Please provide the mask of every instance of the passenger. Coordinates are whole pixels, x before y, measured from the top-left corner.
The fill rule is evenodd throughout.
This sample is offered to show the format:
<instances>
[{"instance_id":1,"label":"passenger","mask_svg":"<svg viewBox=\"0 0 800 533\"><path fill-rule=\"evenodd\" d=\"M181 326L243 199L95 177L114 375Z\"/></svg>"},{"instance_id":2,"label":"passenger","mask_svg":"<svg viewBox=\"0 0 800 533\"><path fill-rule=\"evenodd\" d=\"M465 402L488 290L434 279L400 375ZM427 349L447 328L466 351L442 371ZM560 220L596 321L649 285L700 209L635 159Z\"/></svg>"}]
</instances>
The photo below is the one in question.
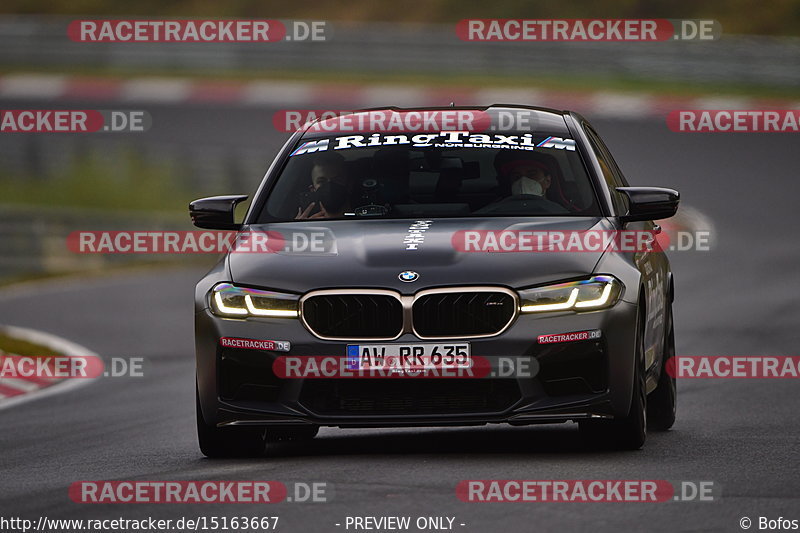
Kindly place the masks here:
<instances>
[{"instance_id":1,"label":"passenger","mask_svg":"<svg viewBox=\"0 0 800 533\"><path fill-rule=\"evenodd\" d=\"M552 171L547 161L550 156L533 152L520 152L508 150L503 150L495 157L494 166L498 173L501 196L534 195L544 197L552 182Z\"/></svg>"},{"instance_id":2,"label":"passenger","mask_svg":"<svg viewBox=\"0 0 800 533\"><path fill-rule=\"evenodd\" d=\"M494 165L498 175L498 199L476 212L485 213L508 211L513 211L513 203L527 201L535 202L530 206L519 206L527 211L531 211L536 214L560 214L569 212L563 206L548 199L546 194L552 183L553 177L552 165L557 163L552 156L531 151L519 151L503 149L495 156Z\"/></svg>"}]
</instances>

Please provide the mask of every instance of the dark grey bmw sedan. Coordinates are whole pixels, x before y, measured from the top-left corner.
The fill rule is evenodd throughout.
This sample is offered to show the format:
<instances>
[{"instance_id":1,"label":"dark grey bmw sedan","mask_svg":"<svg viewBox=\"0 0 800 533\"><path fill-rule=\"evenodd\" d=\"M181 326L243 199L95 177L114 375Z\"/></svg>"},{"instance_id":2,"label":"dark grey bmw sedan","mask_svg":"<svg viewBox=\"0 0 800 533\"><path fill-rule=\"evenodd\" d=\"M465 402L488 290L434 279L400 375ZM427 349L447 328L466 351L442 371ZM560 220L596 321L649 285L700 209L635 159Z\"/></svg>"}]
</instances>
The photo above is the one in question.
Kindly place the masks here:
<instances>
[{"instance_id":1,"label":"dark grey bmw sedan","mask_svg":"<svg viewBox=\"0 0 800 533\"><path fill-rule=\"evenodd\" d=\"M630 186L600 137L585 119L573 112L521 106L498 105L482 108L373 109L309 123L291 136L266 173L241 224L233 215L244 195L217 196L193 201L189 210L196 227L237 232L234 246L197 285L195 297L197 424L201 452L211 457L263 453L268 440L313 438L320 427L377 427L555 423L577 422L586 443L634 450L644 445L647 429L668 430L675 421L676 385L666 366L675 349L671 308L675 286L668 259L659 245L660 227L653 221L673 216L678 208L679 193L667 188Z\"/></svg>"}]
</instances>

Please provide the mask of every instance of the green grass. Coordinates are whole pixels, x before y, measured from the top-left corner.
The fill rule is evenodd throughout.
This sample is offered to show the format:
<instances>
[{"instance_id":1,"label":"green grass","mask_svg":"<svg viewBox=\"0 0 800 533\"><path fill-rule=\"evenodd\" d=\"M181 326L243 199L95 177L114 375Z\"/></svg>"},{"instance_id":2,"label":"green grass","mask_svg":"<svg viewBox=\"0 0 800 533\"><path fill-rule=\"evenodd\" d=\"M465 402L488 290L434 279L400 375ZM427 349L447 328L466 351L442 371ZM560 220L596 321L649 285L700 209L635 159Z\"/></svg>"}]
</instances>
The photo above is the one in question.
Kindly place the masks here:
<instances>
[{"instance_id":1,"label":"green grass","mask_svg":"<svg viewBox=\"0 0 800 533\"><path fill-rule=\"evenodd\" d=\"M168 211L185 213L189 202L195 198L195 194L176 185L176 180L165 168L145 163L134 154L129 153L115 159L113 166L90 157L78 161L45 180L40 177L28 176L0 175L0 197L3 203L10 204L61 207L67 207L146 211Z\"/></svg>"},{"instance_id":2,"label":"green grass","mask_svg":"<svg viewBox=\"0 0 800 533\"><path fill-rule=\"evenodd\" d=\"M15 338L6 334L0 333L0 351L4 351L11 354L32 357L48 357L60 355L60 353L44 346Z\"/></svg>"},{"instance_id":3,"label":"green grass","mask_svg":"<svg viewBox=\"0 0 800 533\"><path fill-rule=\"evenodd\" d=\"M172 259L156 260L138 259L134 262L129 264L108 265L98 268L63 271L28 272L0 277L0 288L31 282L59 279L66 280L92 278L122 274L128 272L139 272L146 273L155 270L197 268L197 270L210 269L217 260L217 256L209 257L199 254L186 256L176 256ZM0 350L4 349L0 343Z\"/></svg>"}]
</instances>

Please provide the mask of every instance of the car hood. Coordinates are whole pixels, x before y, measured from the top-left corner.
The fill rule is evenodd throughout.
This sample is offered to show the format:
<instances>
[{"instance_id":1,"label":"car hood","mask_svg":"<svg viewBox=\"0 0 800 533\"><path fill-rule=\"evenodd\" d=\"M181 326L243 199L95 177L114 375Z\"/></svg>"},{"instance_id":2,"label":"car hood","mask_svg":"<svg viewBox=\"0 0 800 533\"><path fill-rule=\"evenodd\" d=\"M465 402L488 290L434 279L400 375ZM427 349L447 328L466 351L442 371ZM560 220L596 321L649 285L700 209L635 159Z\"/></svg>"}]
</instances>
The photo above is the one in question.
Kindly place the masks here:
<instances>
[{"instance_id":1,"label":"car hood","mask_svg":"<svg viewBox=\"0 0 800 533\"><path fill-rule=\"evenodd\" d=\"M285 243L295 243L294 251L279 250L272 253L233 252L228 255L227 264L232 282L291 292L303 293L313 289L352 287L387 288L410 294L427 287L461 285L499 285L518 288L570 278L592 273L603 252L522 252L500 253L458 251L454 245L453 235L460 230L500 231L505 230L559 231L611 230L612 226L607 219L591 217L503 218L465 218L418 221L412 219L312 221L255 225L247 227L244 231L267 232L270 237L280 235ZM419 275L415 282L400 281L399 274L411 270ZM313 241L321 252L310 250L310 244L303 248L304 243Z\"/></svg>"}]
</instances>

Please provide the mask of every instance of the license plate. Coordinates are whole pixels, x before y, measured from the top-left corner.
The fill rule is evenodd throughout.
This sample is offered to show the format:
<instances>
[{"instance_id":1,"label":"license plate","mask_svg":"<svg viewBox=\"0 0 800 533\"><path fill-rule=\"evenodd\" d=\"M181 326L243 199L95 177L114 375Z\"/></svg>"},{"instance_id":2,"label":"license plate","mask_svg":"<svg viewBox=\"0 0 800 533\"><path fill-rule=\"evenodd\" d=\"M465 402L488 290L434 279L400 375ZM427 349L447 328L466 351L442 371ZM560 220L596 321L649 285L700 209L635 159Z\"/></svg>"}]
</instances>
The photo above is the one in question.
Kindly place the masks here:
<instances>
[{"instance_id":1,"label":"license plate","mask_svg":"<svg viewBox=\"0 0 800 533\"><path fill-rule=\"evenodd\" d=\"M406 370L417 370L437 368L449 369L454 368L471 368L470 344L466 343L434 344L429 343L407 345L395 344L370 344L348 345L347 350L348 368L354 370L378 369L389 370L395 369L399 372Z\"/></svg>"}]
</instances>

